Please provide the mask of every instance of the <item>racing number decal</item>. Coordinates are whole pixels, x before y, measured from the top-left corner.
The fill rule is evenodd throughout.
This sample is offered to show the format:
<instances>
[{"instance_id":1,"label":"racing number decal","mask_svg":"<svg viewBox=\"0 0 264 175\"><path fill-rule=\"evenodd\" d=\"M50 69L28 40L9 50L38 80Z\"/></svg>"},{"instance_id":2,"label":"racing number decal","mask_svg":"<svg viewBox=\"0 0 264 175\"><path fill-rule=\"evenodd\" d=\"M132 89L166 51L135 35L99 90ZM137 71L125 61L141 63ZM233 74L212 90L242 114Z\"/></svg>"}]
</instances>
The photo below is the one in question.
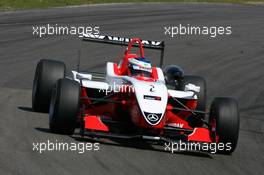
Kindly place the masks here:
<instances>
[{"instance_id":1,"label":"racing number decal","mask_svg":"<svg viewBox=\"0 0 264 175\"><path fill-rule=\"evenodd\" d=\"M151 86L150 91L150 92L154 92L154 87L155 89L154 85L149 85Z\"/></svg>"}]
</instances>

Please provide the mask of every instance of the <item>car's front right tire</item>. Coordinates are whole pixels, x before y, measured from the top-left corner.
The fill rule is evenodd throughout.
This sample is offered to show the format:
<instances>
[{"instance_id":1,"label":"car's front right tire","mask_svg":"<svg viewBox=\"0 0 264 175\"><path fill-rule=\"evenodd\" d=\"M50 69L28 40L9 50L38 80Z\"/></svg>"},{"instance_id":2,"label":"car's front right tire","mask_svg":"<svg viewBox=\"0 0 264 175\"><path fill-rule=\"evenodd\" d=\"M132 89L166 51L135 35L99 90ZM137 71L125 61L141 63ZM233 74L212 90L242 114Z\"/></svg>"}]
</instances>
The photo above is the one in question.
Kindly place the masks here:
<instances>
[{"instance_id":1,"label":"car's front right tire","mask_svg":"<svg viewBox=\"0 0 264 175\"><path fill-rule=\"evenodd\" d=\"M76 126L78 113L79 113L80 99L80 86L78 82L68 79L60 79L56 84L52 92L52 96L50 105L49 116L49 126L51 131L55 133L63 134L67 134L70 135L74 133L74 130Z\"/></svg>"}]
</instances>

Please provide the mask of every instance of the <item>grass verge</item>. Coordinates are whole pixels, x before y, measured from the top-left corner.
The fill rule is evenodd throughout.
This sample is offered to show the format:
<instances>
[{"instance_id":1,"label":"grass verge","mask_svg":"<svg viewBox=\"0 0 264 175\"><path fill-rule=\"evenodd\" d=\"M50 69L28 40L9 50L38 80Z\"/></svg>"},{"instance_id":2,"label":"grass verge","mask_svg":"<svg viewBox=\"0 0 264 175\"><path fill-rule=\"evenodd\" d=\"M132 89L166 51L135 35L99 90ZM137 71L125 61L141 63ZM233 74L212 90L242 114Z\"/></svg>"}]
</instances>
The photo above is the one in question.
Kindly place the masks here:
<instances>
[{"instance_id":1,"label":"grass verge","mask_svg":"<svg viewBox=\"0 0 264 175\"><path fill-rule=\"evenodd\" d=\"M249 3L260 2L264 2L264 0L0 0L0 10L4 10L27 9L38 8L61 7L60 6L81 5L86 4L107 3L116 3L137 2L201 2L222 3Z\"/></svg>"}]
</instances>

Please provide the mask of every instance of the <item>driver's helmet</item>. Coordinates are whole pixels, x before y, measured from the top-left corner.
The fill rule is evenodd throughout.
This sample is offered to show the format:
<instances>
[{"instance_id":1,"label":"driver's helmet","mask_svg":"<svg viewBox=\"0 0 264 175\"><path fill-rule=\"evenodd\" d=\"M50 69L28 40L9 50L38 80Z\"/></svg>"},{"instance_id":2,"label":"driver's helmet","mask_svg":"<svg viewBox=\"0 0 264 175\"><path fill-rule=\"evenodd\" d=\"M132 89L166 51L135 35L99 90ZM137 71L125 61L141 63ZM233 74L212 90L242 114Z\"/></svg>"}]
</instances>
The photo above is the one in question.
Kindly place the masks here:
<instances>
[{"instance_id":1,"label":"driver's helmet","mask_svg":"<svg viewBox=\"0 0 264 175\"><path fill-rule=\"evenodd\" d=\"M131 75L132 76L136 76L151 77L152 69L151 64L149 60L143 57L138 57L140 58L130 58L128 62L128 68Z\"/></svg>"}]
</instances>

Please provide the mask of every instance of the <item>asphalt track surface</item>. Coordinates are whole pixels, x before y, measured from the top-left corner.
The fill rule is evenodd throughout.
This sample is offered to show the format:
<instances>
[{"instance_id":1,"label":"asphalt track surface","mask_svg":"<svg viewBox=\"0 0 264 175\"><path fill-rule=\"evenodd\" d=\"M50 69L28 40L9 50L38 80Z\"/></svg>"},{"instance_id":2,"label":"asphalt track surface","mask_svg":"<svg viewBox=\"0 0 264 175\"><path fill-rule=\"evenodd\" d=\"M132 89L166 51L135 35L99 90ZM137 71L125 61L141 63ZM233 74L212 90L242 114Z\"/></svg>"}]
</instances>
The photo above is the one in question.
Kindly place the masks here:
<instances>
[{"instance_id":1,"label":"asphalt track surface","mask_svg":"<svg viewBox=\"0 0 264 175\"><path fill-rule=\"evenodd\" d=\"M140 174L247 174L263 174L264 168L264 78L264 6L197 4L148 4L135 5L115 5L21 11L0 13L0 136L0 174ZM208 105L214 96L229 96L235 98L239 101L241 121L238 147L232 156L214 155L203 153L181 152L173 154L162 151L164 148L152 149L146 144L101 140L99 151L86 151L83 155L73 151L55 151L40 153L32 150L32 142L39 142L56 141L63 142L91 142L91 140L82 140L72 137L53 134L48 132L48 114L33 112L31 108L31 87L36 63L42 58L56 59L65 61L70 69L76 64L77 52L80 46L80 40L74 36L51 36L40 38L32 35L32 26L48 24L99 26L101 33L122 36L135 36L147 39L157 40L162 39L166 40L165 64L178 64L185 70L186 74L197 74L205 77L208 87ZM233 32L231 36L223 36L216 38L201 36L187 36L172 38L165 36L163 27L181 24L179 23L197 25L231 25ZM91 70L102 70L106 62L122 54L123 48L116 47L117 51L113 51L113 47L93 45L87 45L83 56L82 67Z\"/></svg>"}]
</instances>

